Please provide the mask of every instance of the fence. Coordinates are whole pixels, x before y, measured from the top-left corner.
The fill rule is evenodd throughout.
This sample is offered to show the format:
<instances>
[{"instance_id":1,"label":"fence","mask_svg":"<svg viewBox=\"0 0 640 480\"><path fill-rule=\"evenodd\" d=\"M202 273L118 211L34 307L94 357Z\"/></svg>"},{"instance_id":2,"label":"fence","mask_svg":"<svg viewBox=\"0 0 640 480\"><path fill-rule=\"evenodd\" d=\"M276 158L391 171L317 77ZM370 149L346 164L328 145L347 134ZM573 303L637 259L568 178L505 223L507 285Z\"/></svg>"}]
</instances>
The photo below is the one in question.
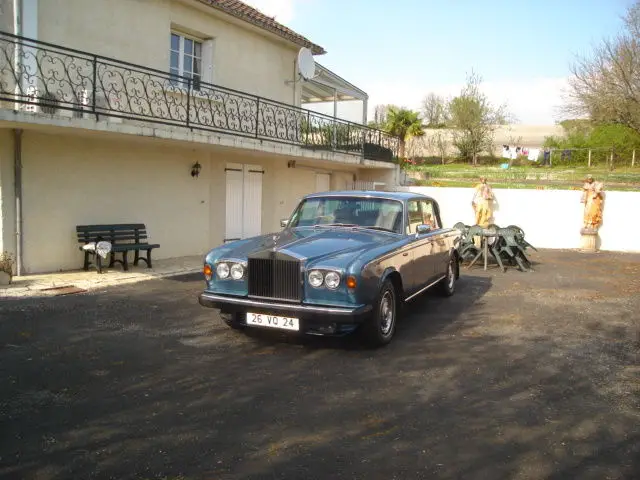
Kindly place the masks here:
<instances>
[{"instance_id":1,"label":"fence","mask_svg":"<svg viewBox=\"0 0 640 480\"><path fill-rule=\"evenodd\" d=\"M124 120L150 122L229 134L296 145L315 150L328 150L361 156L370 159L392 161L398 149L398 138L382 131L239 91L200 81L199 76L183 77L109 58L0 32L0 107L35 113L60 114L83 118L104 116L119 122Z\"/></svg>"},{"instance_id":2,"label":"fence","mask_svg":"<svg viewBox=\"0 0 640 480\"><path fill-rule=\"evenodd\" d=\"M592 167L596 168L601 167L606 167L611 169L625 167L636 167L636 149L618 149L611 147L585 147L583 148L559 149L551 149L550 154L549 163L553 166L575 166Z\"/></svg>"}]
</instances>

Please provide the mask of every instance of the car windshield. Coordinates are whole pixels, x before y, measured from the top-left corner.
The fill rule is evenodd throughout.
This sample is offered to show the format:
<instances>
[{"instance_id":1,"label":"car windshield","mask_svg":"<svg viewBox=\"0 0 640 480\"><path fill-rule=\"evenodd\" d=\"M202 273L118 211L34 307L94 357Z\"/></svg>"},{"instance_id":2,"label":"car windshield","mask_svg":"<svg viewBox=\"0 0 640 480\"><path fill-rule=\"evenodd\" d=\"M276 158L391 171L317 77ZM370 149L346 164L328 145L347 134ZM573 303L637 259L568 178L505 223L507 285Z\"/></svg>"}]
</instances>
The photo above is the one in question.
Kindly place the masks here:
<instances>
[{"instance_id":1,"label":"car windshield","mask_svg":"<svg viewBox=\"0 0 640 480\"><path fill-rule=\"evenodd\" d=\"M296 209L288 225L292 228L310 226L354 226L388 231L402 233L402 220L403 206L401 201L377 198L339 197L318 197L303 200Z\"/></svg>"}]
</instances>

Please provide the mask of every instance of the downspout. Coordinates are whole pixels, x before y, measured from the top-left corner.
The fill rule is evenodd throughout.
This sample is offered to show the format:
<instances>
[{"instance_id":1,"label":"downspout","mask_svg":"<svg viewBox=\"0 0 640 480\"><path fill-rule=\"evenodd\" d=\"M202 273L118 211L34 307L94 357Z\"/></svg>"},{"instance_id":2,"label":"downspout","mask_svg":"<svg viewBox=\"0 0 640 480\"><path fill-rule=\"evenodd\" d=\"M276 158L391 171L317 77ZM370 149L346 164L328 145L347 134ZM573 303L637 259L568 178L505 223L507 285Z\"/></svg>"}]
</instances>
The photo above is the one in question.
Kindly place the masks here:
<instances>
[{"instance_id":1,"label":"downspout","mask_svg":"<svg viewBox=\"0 0 640 480\"><path fill-rule=\"evenodd\" d=\"M22 133L22 129L13 129L14 139L14 173L15 205L16 225L15 223L16 245L16 275L20 277L23 273L23 264L22 231L23 220L22 215Z\"/></svg>"},{"instance_id":2,"label":"downspout","mask_svg":"<svg viewBox=\"0 0 640 480\"><path fill-rule=\"evenodd\" d=\"M22 208L22 129L14 129L14 185L15 207L16 263L16 275L21 276L23 272L22 224L23 226ZM23 4L22 0L13 0L13 19L14 35L23 36ZM17 42L14 54L14 71L17 77L16 94L22 93L22 47L20 42ZM17 105L15 110L19 110L19 105Z\"/></svg>"},{"instance_id":3,"label":"downspout","mask_svg":"<svg viewBox=\"0 0 640 480\"><path fill-rule=\"evenodd\" d=\"M15 73L16 83L14 90L16 97L22 94L22 42L17 41L15 45L14 52L13 68ZM13 0L13 33L19 36L23 36L22 21L22 0ZM21 104L16 102L14 105L14 110L20 110Z\"/></svg>"}]
</instances>

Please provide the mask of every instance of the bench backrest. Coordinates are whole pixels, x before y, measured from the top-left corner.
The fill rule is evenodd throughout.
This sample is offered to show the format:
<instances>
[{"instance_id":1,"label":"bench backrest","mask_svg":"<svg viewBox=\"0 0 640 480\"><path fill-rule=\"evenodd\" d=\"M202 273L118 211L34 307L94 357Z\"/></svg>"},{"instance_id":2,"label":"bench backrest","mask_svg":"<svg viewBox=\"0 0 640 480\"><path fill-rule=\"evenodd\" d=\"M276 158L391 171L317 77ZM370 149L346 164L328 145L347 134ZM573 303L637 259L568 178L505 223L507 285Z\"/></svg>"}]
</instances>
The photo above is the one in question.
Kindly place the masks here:
<instances>
[{"instance_id":1,"label":"bench backrest","mask_svg":"<svg viewBox=\"0 0 640 480\"><path fill-rule=\"evenodd\" d=\"M80 225L76 226L76 230L79 244L84 244L95 241L100 238L102 240L107 241L113 244L122 244L133 243L141 244L148 243L147 238L147 232L144 224L114 224L110 225Z\"/></svg>"}]
</instances>

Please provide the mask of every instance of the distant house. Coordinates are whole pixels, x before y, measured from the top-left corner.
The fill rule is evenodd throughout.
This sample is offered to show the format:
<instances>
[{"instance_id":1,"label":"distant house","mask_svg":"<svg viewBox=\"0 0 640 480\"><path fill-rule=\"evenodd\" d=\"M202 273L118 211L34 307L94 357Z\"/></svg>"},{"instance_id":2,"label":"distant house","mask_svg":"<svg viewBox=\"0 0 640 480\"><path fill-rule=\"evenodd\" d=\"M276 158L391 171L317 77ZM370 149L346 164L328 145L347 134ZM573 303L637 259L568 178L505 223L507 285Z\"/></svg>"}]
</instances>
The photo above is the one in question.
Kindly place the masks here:
<instances>
[{"instance_id":1,"label":"distant house","mask_svg":"<svg viewBox=\"0 0 640 480\"><path fill-rule=\"evenodd\" d=\"M359 182L387 181L393 171L397 139L361 124L342 121L301 108L303 104L319 101L362 100L366 104L366 93L319 65L317 78L306 82L299 78L297 60L301 47L321 56L325 49L238 0L20 0L21 15L13 11L14 0L0 0L0 250L20 251L21 274L79 268L83 263L74 237L77 224L145 222L152 241L160 244L155 259L200 254L223 242L279 229L279 219L288 216L301 195L319 190L351 188Z\"/></svg>"}]
</instances>

